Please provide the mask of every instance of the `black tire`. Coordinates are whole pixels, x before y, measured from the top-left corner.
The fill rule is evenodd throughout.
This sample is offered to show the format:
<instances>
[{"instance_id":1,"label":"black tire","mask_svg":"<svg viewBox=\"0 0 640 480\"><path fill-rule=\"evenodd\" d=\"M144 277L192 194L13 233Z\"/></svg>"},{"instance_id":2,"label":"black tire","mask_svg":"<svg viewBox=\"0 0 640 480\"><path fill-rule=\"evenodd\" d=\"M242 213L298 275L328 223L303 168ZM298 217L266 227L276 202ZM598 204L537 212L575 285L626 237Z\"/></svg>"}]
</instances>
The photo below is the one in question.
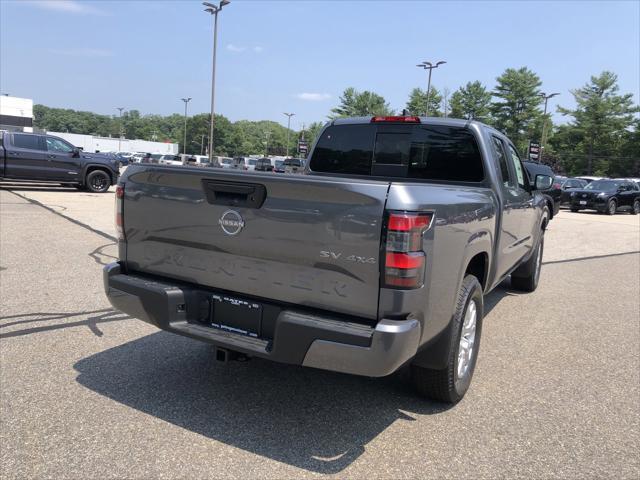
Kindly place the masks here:
<instances>
[{"instance_id":1,"label":"black tire","mask_svg":"<svg viewBox=\"0 0 640 480\"><path fill-rule=\"evenodd\" d=\"M421 395L434 400L449 403L456 403L461 400L469 388L476 364L480 343L483 314L483 297L482 288L476 277L468 274L464 279L458 294L455 313L450 327L452 331L446 368L439 370L430 369L411 364L411 379L414 386ZM475 333L471 342L472 346L469 359L462 375L459 375L460 350L462 332L465 318L472 302L474 303L476 315L475 320Z\"/></svg>"},{"instance_id":2,"label":"black tire","mask_svg":"<svg viewBox=\"0 0 640 480\"><path fill-rule=\"evenodd\" d=\"M107 192L111 184L111 179L109 174L102 170L92 170L86 177L85 187L90 191L96 193L102 193Z\"/></svg>"},{"instance_id":3,"label":"black tire","mask_svg":"<svg viewBox=\"0 0 640 480\"><path fill-rule=\"evenodd\" d=\"M616 213L617 207L617 203L615 199L610 199L604 212L605 214L609 215L613 215Z\"/></svg>"},{"instance_id":4,"label":"black tire","mask_svg":"<svg viewBox=\"0 0 640 480\"><path fill-rule=\"evenodd\" d=\"M636 199L633 203L630 213L633 215L635 215L640 214L640 199Z\"/></svg>"},{"instance_id":5,"label":"black tire","mask_svg":"<svg viewBox=\"0 0 640 480\"><path fill-rule=\"evenodd\" d=\"M541 269L544 245L544 231L536 248L528 260L519 266L511 275L511 282L512 288L527 292L531 292L535 291L538 285Z\"/></svg>"}]
</instances>

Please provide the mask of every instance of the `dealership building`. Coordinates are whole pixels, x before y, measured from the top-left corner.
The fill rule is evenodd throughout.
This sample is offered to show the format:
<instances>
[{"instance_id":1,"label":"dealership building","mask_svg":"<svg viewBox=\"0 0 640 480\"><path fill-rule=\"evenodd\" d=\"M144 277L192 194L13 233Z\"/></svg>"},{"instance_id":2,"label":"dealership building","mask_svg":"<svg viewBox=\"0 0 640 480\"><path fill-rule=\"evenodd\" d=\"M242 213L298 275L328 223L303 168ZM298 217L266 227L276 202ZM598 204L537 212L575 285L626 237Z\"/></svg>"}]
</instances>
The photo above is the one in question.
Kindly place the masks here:
<instances>
[{"instance_id":1,"label":"dealership building","mask_svg":"<svg viewBox=\"0 0 640 480\"><path fill-rule=\"evenodd\" d=\"M179 145L175 143L158 142L134 139L104 137L64 132L55 132L49 131L48 134L60 137L77 147L81 148L87 152L135 152L173 154L179 154ZM13 131L33 132L33 100L5 95L0 95L0 130Z\"/></svg>"},{"instance_id":2,"label":"dealership building","mask_svg":"<svg viewBox=\"0 0 640 480\"><path fill-rule=\"evenodd\" d=\"M7 95L0 95L0 130L33 132L33 100L24 98L14 97Z\"/></svg>"}]
</instances>

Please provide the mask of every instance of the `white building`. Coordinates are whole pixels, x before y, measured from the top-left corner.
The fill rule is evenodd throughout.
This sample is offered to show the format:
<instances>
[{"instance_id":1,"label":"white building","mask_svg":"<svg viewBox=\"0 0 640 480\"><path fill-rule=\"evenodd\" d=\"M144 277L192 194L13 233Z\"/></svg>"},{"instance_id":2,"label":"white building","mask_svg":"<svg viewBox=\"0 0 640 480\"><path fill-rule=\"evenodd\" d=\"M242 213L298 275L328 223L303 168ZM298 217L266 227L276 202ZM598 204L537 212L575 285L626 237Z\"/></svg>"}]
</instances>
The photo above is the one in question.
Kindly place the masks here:
<instances>
[{"instance_id":1,"label":"white building","mask_svg":"<svg viewBox=\"0 0 640 480\"><path fill-rule=\"evenodd\" d=\"M137 140L103 137L87 135L48 131L48 134L62 138L66 140L77 147L81 147L86 152L138 152L149 153L178 154L179 150L179 145L175 143L156 142L143 140Z\"/></svg>"},{"instance_id":2,"label":"white building","mask_svg":"<svg viewBox=\"0 0 640 480\"><path fill-rule=\"evenodd\" d=\"M33 100L24 98L14 97L6 95L0 95L0 130L20 131L29 132L33 132Z\"/></svg>"}]
</instances>

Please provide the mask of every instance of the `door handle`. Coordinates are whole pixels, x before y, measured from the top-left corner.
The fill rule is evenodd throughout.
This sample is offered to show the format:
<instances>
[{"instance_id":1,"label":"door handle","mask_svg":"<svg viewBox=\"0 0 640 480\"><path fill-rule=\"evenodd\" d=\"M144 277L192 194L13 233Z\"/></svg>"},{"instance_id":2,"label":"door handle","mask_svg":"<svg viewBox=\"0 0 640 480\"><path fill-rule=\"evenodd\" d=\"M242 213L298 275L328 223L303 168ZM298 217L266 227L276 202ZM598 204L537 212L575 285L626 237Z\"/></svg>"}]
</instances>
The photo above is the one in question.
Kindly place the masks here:
<instances>
[{"instance_id":1,"label":"door handle","mask_svg":"<svg viewBox=\"0 0 640 480\"><path fill-rule=\"evenodd\" d=\"M18 156L20 155L19 152L9 152L10 155Z\"/></svg>"},{"instance_id":2,"label":"door handle","mask_svg":"<svg viewBox=\"0 0 640 480\"><path fill-rule=\"evenodd\" d=\"M56 155L48 155L48 158L53 159L51 158L56 158Z\"/></svg>"}]
</instances>

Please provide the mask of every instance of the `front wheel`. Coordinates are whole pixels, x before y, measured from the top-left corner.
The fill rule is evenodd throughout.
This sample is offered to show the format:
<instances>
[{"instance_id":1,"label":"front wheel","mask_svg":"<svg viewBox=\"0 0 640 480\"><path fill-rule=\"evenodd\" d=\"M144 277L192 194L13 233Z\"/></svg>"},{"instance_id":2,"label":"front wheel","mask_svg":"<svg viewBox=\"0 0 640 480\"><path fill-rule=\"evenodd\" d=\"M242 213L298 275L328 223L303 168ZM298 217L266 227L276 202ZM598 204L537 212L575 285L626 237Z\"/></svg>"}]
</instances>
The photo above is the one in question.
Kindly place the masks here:
<instances>
[{"instance_id":1,"label":"front wheel","mask_svg":"<svg viewBox=\"0 0 640 480\"><path fill-rule=\"evenodd\" d=\"M611 199L607 204L607 209L606 207L605 213L608 215L614 215L616 212L617 208L617 204L615 200Z\"/></svg>"},{"instance_id":2,"label":"front wheel","mask_svg":"<svg viewBox=\"0 0 640 480\"><path fill-rule=\"evenodd\" d=\"M111 179L109 175L105 172L101 170L94 170L87 175L85 185L88 190L95 193L102 193L106 192L109 188L111 184Z\"/></svg>"},{"instance_id":3,"label":"front wheel","mask_svg":"<svg viewBox=\"0 0 640 480\"><path fill-rule=\"evenodd\" d=\"M518 267L511 275L511 283L512 287L518 290L529 292L535 291L538 285L541 269L544 244L544 234L542 233L540 240L536 249L528 260Z\"/></svg>"},{"instance_id":4,"label":"front wheel","mask_svg":"<svg viewBox=\"0 0 640 480\"><path fill-rule=\"evenodd\" d=\"M461 400L469 388L475 367L479 349L483 315L483 299L482 288L476 277L468 274L464 279L458 294L458 298L451 326L451 340L446 368L439 370L429 369L415 365L411 365L411 377L413 385L421 395L434 400L450 403L456 403Z\"/></svg>"},{"instance_id":5,"label":"front wheel","mask_svg":"<svg viewBox=\"0 0 640 480\"><path fill-rule=\"evenodd\" d=\"M634 215L640 214L640 199L636 199L632 205L631 214Z\"/></svg>"}]
</instances>

